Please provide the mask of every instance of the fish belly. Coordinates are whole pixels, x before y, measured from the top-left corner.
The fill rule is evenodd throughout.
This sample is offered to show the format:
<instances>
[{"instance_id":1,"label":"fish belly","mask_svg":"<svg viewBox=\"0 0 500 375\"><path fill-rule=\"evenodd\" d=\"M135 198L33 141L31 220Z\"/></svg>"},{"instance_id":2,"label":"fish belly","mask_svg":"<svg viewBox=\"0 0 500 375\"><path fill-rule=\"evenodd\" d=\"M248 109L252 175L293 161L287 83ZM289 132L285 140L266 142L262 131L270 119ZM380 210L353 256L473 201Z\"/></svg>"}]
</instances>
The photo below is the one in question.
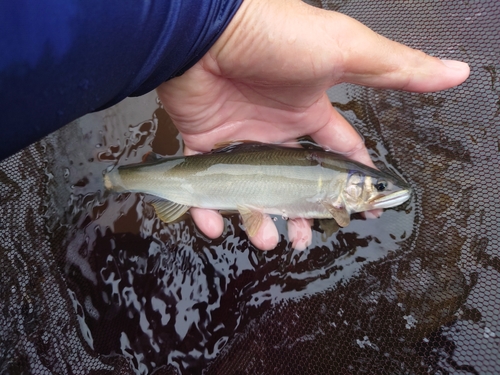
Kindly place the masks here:
<instances>
[{"instance_id":1,"label":"fish belly","mask_svg":"<svg viewBox=\"0 0 500 375\"><path fill-rule=\"evenodd\" d=\"M159 171L152 170L122 174L120 183L125 190L144 192L184 205L210 209L233 211L244 205L271 214L284 215L291 218L297 217L326 218L332 217L319 201L325 196L325 185L330 183L322 173L321 168L308 166L253 165L229 165L217 164L192 173L186 173L182 170Z\"/></svg>"}]
</instances>

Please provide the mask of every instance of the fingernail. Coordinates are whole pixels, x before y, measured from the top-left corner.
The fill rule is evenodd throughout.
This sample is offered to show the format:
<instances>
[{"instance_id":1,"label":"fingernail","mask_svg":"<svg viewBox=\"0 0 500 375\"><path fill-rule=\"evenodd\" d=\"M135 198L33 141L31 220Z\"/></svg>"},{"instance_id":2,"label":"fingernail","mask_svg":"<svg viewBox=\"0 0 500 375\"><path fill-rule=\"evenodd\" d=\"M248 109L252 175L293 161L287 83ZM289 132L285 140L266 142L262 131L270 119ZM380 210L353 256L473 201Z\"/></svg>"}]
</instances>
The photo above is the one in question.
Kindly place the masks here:
<instances>
[{"instance_id":1,"label":"fingernail","mask_svg":"<svg viewBox=\"0 0 500 375\"><path fill-rule=\"evenodd\" d=\"M263 250L270 250L275 249L279 241L279 234L278 234L276 229L275 228L271 228L266 231L263 235L263 237L266 249Z\"/></svg>"},{"instance_id":2,"label":"fingernail","mask_svg":"<svg viewBox=\"0 0 500 375\"><path fill-rule=\"evenodd\" d=\"M302 251L306 249L311 244L312 240L312 235L311 231L312 221L309 219L302 219L300 218L298 219L289 220L287 224L288 230L289 238L292 243L292 248L296 250Z\"/></svg>"},{"instance_id":3,"label":"fingernail","mask_svg":"<svg viewBox=\"0 0 500 375\"><path fill-rule=\"evenodd\" d=\"M312 241L309 239L301 238L297 240L294 240L292 244L292 248L298 251L302 251L306 250L308 246L310 246Z\"/></svg>"},{"instance_id":4,"label":"fingernail","mask_svg":"<svg viewBox=\"0 0 500 375\"><path fill-rule=\"evenodd\" d=\"M458 70L462 70L469 69L469 65L466 63L460 61L454 60L450 60L442 59L441 62L446 66L450 68Z\"/></svg>"},{"instance_id":5,"label":"fingernail","mask_svg":"<svg viewBox=\"0 0 500 375\"><path fill-rule=\"evenodd\" d=\"M270 217L266 216L263 223L261 227L258 231L255 237L251 238L252 243L261 250L266 251L273 250L277 245L279 241L279 234L274 223Z\"/></svg>"},{"instance_id":6,"label":"fingernail","mask_svg":"<svg viewBox=\"0 0 500 375\"><path fill-rule=\"evenodd\" d=\"M380 217L382 213L381 210L373 210L371 211L367 211L363 212L365 218L368 219L376 219Z\"/></svg>"}]
</instances>

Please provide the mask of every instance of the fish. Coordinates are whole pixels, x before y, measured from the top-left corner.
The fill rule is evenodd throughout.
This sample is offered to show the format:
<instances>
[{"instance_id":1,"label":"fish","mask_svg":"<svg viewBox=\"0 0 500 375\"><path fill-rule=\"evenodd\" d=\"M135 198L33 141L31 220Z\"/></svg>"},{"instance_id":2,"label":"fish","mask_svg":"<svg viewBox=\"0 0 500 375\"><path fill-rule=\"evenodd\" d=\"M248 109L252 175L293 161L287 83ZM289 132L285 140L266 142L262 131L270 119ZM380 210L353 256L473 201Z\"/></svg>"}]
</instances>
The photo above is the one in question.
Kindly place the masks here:
<instances>
[{"instance_id":1,"label":"fish","mask_svg":"<svg viewBox=\"0 0 500 375\"><path fill-rule=\"evenodd\" d=\"M284 218L334 219L341 228L350 224L350 215L357 212L395 207L407 201L411 195L411 188L402 178L367 166L336 153L318 148L300 148L283 145L248 142L233 142L203 154L162 158L139 164L118 167L104 174L104 186L112 192L138 192L153 196L151 203L160 219L167 223L176 221L192 207L219 210L225 212L239 212L247 232L251 236L256 234L262 223L265 214L280 215Z\"/></svg>"}]
</instances>

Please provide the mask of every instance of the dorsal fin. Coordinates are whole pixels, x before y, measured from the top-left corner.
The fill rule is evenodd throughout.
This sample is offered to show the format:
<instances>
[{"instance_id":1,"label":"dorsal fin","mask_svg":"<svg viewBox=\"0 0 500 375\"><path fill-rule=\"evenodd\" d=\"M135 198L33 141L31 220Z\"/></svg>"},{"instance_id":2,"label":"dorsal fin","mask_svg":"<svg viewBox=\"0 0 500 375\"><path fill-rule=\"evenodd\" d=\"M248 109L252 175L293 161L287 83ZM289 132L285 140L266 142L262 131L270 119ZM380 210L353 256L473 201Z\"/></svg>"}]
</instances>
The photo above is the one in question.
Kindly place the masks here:
<instances>
[{"instance_id":1,"label":"dorsal fin","mask_svg":"<svg viewBox=\"0 0 500 375\"><path fill-rule=\"evenodd\" d=\"M161 159L164 159L165 157L152 151L149 152L143 155L142 160L143 163L148 163L157 161Z\"/></svg>"},{"instance_id":2,"label":"dorsal fin","mask_svg":"<svg viewBox=\"0 0 500 375\"><path fill-rule=\"evenodd\" d=\"M308 136L304 136L297 139L297 143L305 149L310 150L326 151L325 150L325 148L316 143L312 138Z\"/></svg>"},{"instance_id":3,"label":"dorsal fin","mask_svg":"<svg viewBox=\"0 0 500 375\"><path fill-rule=\"evenodd\" d=\"M265 150L281 148L290 146L285 143L284 144L272 143L264 143L256 141L248 140L240 140L238 141L232 141L217 143L212 150L211 153L224 153L240 151L261 151Z\"/></svg>"},{"instance_id":4,"label":"dorsal fin","mask_svg":"<svg viewBox=\"0 0 500 375\"><path fill-rule=\"evenodd\" d=\"M239 145L248 141L223 141L215 144L212 149L212 152L216 151L221 150Z\"/></svg>"},{"instance_id":5,"label":"dorsal fin","mask_svg":"<svg viewBox=\"0 0 500 375\"><path fill-rule=\"evenodd\" d=\"M259 142L255 141L243 140L239 140L237 141L230 141L222 142L215 144L213 150L212 148L211 153L225 153L243 149L253 148L265 145L264 143Z\"/></svg>"}]
</instances>

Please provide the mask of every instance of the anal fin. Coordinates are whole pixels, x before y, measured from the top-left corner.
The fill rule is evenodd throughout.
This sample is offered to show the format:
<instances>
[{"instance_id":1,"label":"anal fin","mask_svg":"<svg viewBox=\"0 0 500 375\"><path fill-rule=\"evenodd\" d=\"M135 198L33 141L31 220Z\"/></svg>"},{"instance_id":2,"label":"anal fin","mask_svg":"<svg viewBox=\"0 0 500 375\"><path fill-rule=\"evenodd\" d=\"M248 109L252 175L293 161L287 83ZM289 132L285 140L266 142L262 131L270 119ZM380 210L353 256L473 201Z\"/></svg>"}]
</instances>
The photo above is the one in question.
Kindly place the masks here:
<instances>
[{"instance_id":1,"label":"anal fin","mask_svg":"<svg viewBox=\"0 0 500 375\"><path fill-rule=\"evenodd\" d=\"M188 211L190 207L185 205L180 204L170 201L158 198L157 198L150 202L154 208L157 215L161 220L167 223L173 222L178 219Z\"/></svg>"},{"instance_id":2,"label":"anal fin","mask_svg":"<svg viewBox=\"0 0 500 375\"><path fill-rule=\"evenodd\" d=\"M264 214L256 209L246 206L238 206L238 210L242 218L243 224L245 227L246 231L250 237L254 237L257 233L263 222L264 218Z\"/></svg>"}]
</instances>

